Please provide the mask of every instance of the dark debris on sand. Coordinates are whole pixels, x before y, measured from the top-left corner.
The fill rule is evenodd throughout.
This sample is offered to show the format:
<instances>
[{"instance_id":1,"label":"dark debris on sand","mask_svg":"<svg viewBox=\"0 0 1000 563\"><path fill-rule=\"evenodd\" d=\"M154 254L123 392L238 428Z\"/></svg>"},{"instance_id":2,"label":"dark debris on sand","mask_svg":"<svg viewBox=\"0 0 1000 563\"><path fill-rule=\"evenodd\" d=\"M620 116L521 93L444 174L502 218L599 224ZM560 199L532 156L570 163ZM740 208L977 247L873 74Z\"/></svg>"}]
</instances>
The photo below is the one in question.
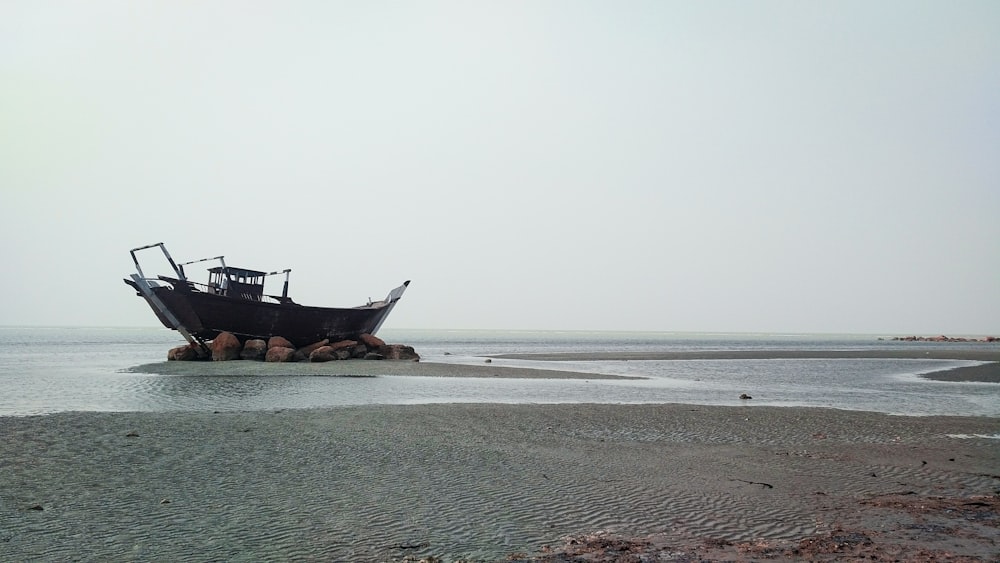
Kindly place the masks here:
<instances>
[{"instance_id":1,"label":"dark debris on sand","mask_svg":"<svg viewBox=\"0 0 1000 563\"><path fill-rule=\"evenodd\" d=\"M878 508L889 508L904 511L918 518L932 516L978 522L984 525L993 527L1000 528L1000 495L980 495L960 498L942 497L924 497L911 492L883 495L862 501L862 504Z\"/></svg>"},{"instance_id":2,"label":"dark debris on sand","mask_svg":"<svg viewBox=\"0 0 1000 563\"><path fill-rule=\"evenodd\" d=\"M512 555L507 560L528 563L621 563L730 561L739 562L762 561L903 561L921 563L945 561L957 563L1000 561L1000 495L954 498L921 496L911 492L881 496L861 501L863 506L904 512L912 521L895 529L876 531L859 528L838 528L826 533L797 540L761 540L746 542L731 542L723 539L673 540L660 536L630 538L611 533L599 532L567 538L559 547L546 546L534 556Z\"/></svg>"}]
</instances>

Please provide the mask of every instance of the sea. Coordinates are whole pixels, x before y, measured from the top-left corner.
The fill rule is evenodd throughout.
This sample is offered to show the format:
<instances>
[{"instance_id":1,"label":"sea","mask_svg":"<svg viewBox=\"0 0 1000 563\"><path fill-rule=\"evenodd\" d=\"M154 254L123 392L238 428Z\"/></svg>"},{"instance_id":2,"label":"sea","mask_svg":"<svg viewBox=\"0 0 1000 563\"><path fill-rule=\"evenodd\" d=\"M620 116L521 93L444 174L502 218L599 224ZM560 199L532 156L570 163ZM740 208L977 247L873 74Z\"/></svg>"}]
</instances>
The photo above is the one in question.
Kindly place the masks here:
<instances>
[{"instance_id":1,"label":"sea","mask_svg":"<svg viewBox=\"0 0 1000 563\"><path fill-rule=\"evenodd\" d=\"M979 350L996 344L907 342L884 340L875 335L837 335L494 330L423 330L385 329L379 334L385 341L412 345L427 363L508 366L628 376L635 379L523 379L495 377L260 375L205 375L195 362L184 376L137 372L136 367L165 361L167 349L184 343L175 332L162 328L0 327L0 416L30 416L72 411L124 412L129 411L247 411L384 404L483 403L534 404L577 403L675 403L699 405L801 406L870 411L909 416L946 415L1000 417L1000 383L935 381L921 376L931 372L981 364L975 361L920 359L797 359L550 361L490 358L501 354L747 350L870 351L878 350Z\"/></svg>"}]
</instances>

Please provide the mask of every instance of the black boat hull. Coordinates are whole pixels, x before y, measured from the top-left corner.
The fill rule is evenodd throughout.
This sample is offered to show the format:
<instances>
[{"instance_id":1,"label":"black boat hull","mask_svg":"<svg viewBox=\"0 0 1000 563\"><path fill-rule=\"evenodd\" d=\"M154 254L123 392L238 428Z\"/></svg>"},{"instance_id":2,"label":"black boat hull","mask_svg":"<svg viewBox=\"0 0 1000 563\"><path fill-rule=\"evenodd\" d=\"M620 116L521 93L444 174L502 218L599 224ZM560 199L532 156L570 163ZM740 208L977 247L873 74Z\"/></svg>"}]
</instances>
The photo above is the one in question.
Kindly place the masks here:
<instances>
[{"instance_id":1,"label":"black boat hull","mask_svg":"<svg viewBox=\"0 0 1000 563\"><path fill-rule=\"evenodd\" d=\"M183 284L172 286L161 285L151 288L154 295L191 335L202 340L211 340L221 332L231 332L242 339L259 338L266 339L272 336L282 336L299 347L328 339L332 341L356 339L363 333L375 334L399 297L355 308L330 308L306 306L290 303L275 303L249 300L190 289ZM125 279L147 302L164 326L177 329L149 297L145 296L134 281Z\"/></svg>"}]
</instances>

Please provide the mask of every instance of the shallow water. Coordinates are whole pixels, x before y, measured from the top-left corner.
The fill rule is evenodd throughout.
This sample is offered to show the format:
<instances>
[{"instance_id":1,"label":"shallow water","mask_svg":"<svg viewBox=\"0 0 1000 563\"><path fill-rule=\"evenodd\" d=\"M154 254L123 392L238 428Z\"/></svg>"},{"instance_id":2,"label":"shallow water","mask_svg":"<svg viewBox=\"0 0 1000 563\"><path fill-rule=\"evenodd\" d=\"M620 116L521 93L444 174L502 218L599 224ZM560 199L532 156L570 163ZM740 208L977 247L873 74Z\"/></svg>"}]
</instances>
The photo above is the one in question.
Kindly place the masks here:
<instances>
[{"instance_id":1,"label":"shallow water","mask_svg":"<svg viewBox=\"0 0 1000 563\"><path fill-rule=\"evenodd\" d=\"M1000 416L1000 388L997 384L935 382L917 374L977 364L971 361L891 359L821 359L550 362L494 359L491 365L528 367L645 377L639 380L567 379L445 378L409 376L344 377L308 375L252 376L205 376L193 362L187 375L160 375L126 372L129 367L163 361L167 350L181 342L174 332L157 328L7 328L0 328L0 415L27 415L71 411L228 411L323 407L342 405L444 403L675 403L722 405L816 406L911 415L951 415ZM941 344L886 342L871 336L844 336L500 331L385 331L381 334L387 341L412 344L422 356L422 362L483 365L482 355L537 352L653 352L699 350L861 350L942 347L982 349L982 344ZM752 403L738 398L742 392L753 396Z\"/></svg>"}]
</instances>

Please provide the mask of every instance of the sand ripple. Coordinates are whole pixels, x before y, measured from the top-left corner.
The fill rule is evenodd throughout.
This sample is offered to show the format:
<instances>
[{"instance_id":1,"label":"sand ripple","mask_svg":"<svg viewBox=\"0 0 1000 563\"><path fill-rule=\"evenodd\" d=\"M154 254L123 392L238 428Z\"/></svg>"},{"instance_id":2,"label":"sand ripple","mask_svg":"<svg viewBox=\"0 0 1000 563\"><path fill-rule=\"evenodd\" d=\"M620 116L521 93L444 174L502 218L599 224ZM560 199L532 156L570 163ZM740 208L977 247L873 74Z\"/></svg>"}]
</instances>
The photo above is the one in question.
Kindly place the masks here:
<instances>
[{"instance_id":1,"label":"sand ripple","mask_svg":"<svg viewBox=\"0 0 1000 563\"><path fill-rule=\"evenodd\" d=\"M993 440L947 438L946 434L989 433L995 421L979 418L910 418L809 409L694 408L680 405L561 405L555 406L425 405L292 411L203 413L67 413L44 417L0 418L0 543L11 560L273 560L382 561L425 555L493 561L515 552L531 552L569 535L604 529L623 534L662 534L741 541L762 538L788 540L830 530L835 521L857 512L858 500L881 494L991 491L996 486L1000 444Z\"/></svg>"}]
</instances>

